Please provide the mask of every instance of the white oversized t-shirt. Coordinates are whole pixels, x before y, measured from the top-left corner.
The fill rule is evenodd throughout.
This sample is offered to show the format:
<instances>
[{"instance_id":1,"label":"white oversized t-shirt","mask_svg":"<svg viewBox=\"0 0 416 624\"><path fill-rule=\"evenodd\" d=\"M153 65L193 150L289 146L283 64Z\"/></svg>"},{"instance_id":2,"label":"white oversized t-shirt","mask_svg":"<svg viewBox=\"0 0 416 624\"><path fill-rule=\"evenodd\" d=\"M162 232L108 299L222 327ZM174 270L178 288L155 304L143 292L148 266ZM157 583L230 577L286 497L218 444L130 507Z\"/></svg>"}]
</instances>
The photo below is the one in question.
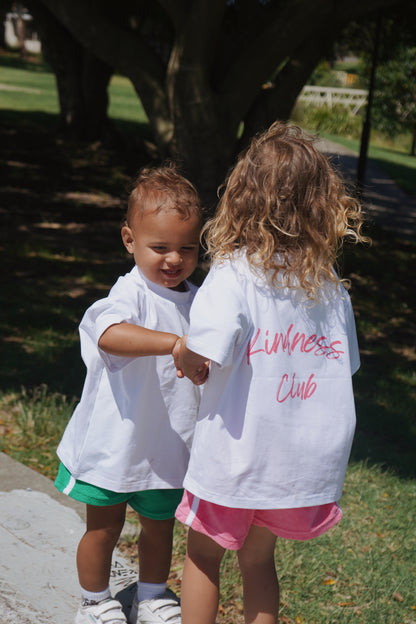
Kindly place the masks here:
<instances>
[{"instance_id":1,"label":"white oversized t-shirt","mask_svg":"<svg viewBox=\"0 0 416 624\"><path fill-rule=\"evenodd\" d=\"M355 411L351 376L360 366L353 313L349 297L343 286L328 286L325 301L314 305L307 301L301 289L269 289L250 269L245 256L213 266L195 298L191 311L188 348L211 360L210 376L204 387L189 465L184 487L200 498L222 505L237 508L270 509L303 507L334 502L340 498L355 427Z\"/></svg>"},{"instance_id":2,"label":"white oversized t-shirt","mask_svg":"<svg viewBox=\"0 0 416 624\"><path fill-rule=\"evenodd\" d=\"M180 336L188 332L189 312L196 288L187 282L189 290L183 293L149 282L135 266L131 272L119 278L107 297L96 302L87 310L80 324L81 353L88 370L81 399L65 431L57 452L61 461L76 479L116 492L128 492L165 488L181 488L189 457L189 451L199 403L200 390L188 380L178 379L172 355L130 358L111 355L98 348L98 341L103 332L112 324L127 322L151 329L175 333Z\"/></svg>"}]
</instances>

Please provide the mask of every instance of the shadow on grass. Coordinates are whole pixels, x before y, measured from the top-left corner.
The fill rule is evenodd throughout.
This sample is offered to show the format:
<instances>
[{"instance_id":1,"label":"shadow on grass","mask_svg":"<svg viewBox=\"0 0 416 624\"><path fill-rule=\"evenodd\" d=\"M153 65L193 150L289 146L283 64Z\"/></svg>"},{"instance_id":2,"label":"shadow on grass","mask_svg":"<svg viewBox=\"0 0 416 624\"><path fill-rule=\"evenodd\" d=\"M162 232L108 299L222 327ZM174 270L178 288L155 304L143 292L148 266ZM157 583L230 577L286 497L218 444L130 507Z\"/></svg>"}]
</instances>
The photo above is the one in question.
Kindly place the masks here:
<instances>
[{"instance_id":1,"label":"shadow on grass","mask_svg":"<svg viewBox=\"0 0 416 624\"><path fill-rule=\"evenodd\" d=\"M0 51L1 64L2 66L16 69L30 70L32 72L38 71L43 73L48 72L53 73L49 65L43 60L41 56L35 55L30 55L28 59L23 59L19 52L14 53L9 51L6 52Z\"/></svg>"},{"instance_id":2,"label":"shadow on grass","mask_svg":"<svg viewBox=\"0 0 416 624\"><path fill-rule=\"evenodd\" d=\"M92 145L64 142L48 132L54 116L38 113L29 117L17 112L10 123L10 117L2 117L0 128L0 166L3 183L0 189L0 252L2 265L0 331L0 390L48 384L52 391L59 391L71 396L79 396L84 375L83 365L80 357L77 327L84 311L93 301L105 294L118 276L130 269L131 263L122 246L119 230L125 212L128 187L132 176L144 163L137 154L126 154L99 144Z\"/></svg>"},{"instance_id":3,"label":"shadow on grass","mask_svg":"<svg viewBox=\"0 0 416 624\"><path fill-rule=\"evenodd\" d=\"M82 260L44 247L39 251L32 245L25 244L17 259L15 253L13 265L6 261L7 276L2 290L4 295L0 324L2 339L0 343L0 386L2 390L36 386L45 383L54 391L58 391L70 396L80 396L84 372L79 346L78 325L84 311L93 301L106 295L111 284L119 275L129 270L132 262L124 256L120 245L119 255L115 253L104 262L97 258L98 252L92 253L89 260ZM13 258L10 248L4 252L9 260ZM83 251L77 240L78 254ZM58 240L54 240L54 245L59 246ZM117 228L113 232L117 239Z\"/></svg>"},{"instance_id":4,"label":"shadow on grass","mask_svg":"<svg viewBox=\"0 0 416 624\"><path fill-rule=\"evenodd\" d=\"M416 468L414 450L416 446L416 326L414 312L416 301L415 275L416 271L416 243L395 237L381 229L373 228L371 232L373 243L371 247L349 250L344 257L344 273L350 276L352 283L351 294L355 313L361 357L361 369L354 377L354 384L357 412L357 429L352 454L352 460L365 460L393 470L404 477L415 478Z\"/></svg>"}]
</instances>

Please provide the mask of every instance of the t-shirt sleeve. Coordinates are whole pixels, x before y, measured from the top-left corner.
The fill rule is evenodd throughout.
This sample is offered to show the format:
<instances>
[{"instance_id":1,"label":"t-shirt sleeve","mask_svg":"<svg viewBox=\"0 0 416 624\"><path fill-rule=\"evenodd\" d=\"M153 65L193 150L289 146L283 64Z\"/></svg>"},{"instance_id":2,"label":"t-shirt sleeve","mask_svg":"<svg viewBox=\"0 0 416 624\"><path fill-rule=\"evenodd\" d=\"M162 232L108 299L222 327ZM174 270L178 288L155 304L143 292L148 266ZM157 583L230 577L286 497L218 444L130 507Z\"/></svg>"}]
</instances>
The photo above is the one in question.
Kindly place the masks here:
<instances>
[{"instance_id":1,"label":"t-shirt sleeve","mask_svg":"<svg viewBox=\"0 0 416 624\"><path fill-rule=\"evenodd\" d=\"M137 306L137 313L132 312L133 308L129 302L117 298L107 297L96 302L86 311L80 325L81 352L85 363L88 366L90 359L98 353L108 370L112 372L119 370L131 362L135 358L114 355L107 353L98 347L98 342L103 332L112 325L125 322L140 325L139 311Z\"/></svg>"},{"instance_id":2,"label":"t-shirt sleeve","mask_svg":"<svg viewBox=\"0 0 416 624\"><path fill-rule=\"evenodd\" d=\"M191 350L222 366L227 366L232 363L235 349L246 336L249 323L249 314L243 291L235 275L230 270L212 269L194 298L190 314L190 328L188 334L187 346Z\"/></svg>"}]
</instances>

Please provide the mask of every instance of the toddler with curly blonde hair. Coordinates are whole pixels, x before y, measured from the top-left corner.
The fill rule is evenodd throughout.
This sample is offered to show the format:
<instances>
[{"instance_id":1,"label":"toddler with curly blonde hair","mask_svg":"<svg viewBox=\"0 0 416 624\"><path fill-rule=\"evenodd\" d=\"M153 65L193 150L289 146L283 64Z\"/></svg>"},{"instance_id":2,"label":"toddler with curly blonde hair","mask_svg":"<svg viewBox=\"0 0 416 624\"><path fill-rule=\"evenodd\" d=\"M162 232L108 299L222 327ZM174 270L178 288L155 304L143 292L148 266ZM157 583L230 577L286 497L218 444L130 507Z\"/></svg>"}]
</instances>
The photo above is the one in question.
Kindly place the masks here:
<instances>
[{"instance_id":1,"label":"toddler with curly blonde hair","mask_svg":"<svg viewBox=\"0 0 416 624\"><path fill-rule=\"evenodd\" d=\"M277 122L261 135L254 138L228 177L215 217L204 226L205 241L213 262L210 270L191 307L189 336L178 341L173 352L179 378L185 375L197 383L204 383L209 360L209 376L205 384L189 464L184 483L185 493L175 516L190 527L182 590L182 624L214 624L218 607L220 563L226 549L236 550L243 579L245 622L260 624L274 624L278 621L279 587L274 558L276 538L303 540L314 538L331 529L341 518L340 499L355 427L355 414L352 378L360 363L351 301L333 266L343 240L366 241L361 232L363 220L358 202L349 196L341 179L315 145L313 139L294 126Z\"/></svg>"}]
</instances>

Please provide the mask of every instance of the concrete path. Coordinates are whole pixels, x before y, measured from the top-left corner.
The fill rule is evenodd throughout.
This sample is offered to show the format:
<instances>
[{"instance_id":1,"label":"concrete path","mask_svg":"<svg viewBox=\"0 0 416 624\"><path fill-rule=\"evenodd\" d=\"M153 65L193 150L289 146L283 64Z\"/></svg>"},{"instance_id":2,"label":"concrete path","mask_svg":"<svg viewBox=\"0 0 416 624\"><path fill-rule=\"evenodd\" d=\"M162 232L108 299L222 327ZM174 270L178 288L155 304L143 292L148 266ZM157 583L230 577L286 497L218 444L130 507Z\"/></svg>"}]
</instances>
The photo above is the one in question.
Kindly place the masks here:
<instances>
[{"instance_id":1,"label":"concrete path","mask_svg":"<svg viewBox=\"0 0 416 624\"><path fill-rule=\"evenodd\" d=\"M84 506L59 493L50 480L0 453L0 624L71 624L79 601L79 590L75 562L76 549L84 528ZM368 216L382 227L406 238L416 240L416 200L403 193L381 170L369 162L367 167L365 193L364 197ZM112 566L111 585L113 595L120 599L127 612L132 600L136 575L136 569L116 550ZM358 158L351 152L335 144L323 141L319 144L321 150L332 157L334 163L344 171L346 178L354 182Z\"/></svg>"},{"instance_id":2,"label":"concrete path","mask_svg":"<svg viewBox=\"0 0 416 624\"><path fill-rule=\"evenodd\" d=\"M0 452L0 624L72 624L79 600L79 588L76 569L75 556L78 543L84 531L84 506L57 491L50 480L17 462ZM131 605L136 577L136 568L116 550L113 559L110 586L114 596L118 596L127 613Z\"/></svg>"},{"instance_id":3,"label":"concrete path","mask_svg":"<svg viewBox=\"0 0 416 624\"><path fill-rule=\"evenodd\" d=\"M377 223L380 227L404 238L416 241L416 198L412 197L400 189L384 171L368 159L366 170L363 201L368 221ZM351 183L355 184L358 158L355 153L339 145L325 140L321 140L316 144L320 150L331 158L332 162L343 174L345 179Z\"/></svg>"}]
</instances>

